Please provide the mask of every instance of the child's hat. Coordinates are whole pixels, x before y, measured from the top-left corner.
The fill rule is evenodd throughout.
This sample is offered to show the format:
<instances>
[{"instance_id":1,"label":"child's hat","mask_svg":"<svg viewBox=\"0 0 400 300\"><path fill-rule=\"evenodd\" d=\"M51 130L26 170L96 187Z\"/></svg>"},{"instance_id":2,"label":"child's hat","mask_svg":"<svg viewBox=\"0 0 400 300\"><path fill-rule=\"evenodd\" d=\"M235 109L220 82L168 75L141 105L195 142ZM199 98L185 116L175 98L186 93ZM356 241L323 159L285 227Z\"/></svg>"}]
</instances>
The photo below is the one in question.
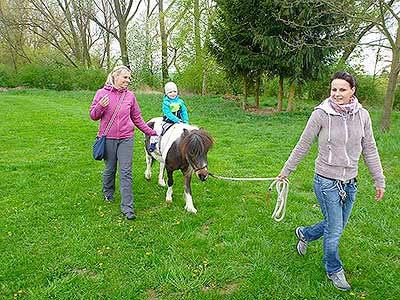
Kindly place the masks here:
<instances>
[{"instance_id":1,"label":"child's hat","mask_svg":"<svg viewBox=\"0 0 400 300\"><path fill-rule=\"evenodd\" d=\"M178 92L177 85L173 82L167 82L165 85L165 94L169 94L168 93L173 91Z\"/></svg>"}]
</instances>

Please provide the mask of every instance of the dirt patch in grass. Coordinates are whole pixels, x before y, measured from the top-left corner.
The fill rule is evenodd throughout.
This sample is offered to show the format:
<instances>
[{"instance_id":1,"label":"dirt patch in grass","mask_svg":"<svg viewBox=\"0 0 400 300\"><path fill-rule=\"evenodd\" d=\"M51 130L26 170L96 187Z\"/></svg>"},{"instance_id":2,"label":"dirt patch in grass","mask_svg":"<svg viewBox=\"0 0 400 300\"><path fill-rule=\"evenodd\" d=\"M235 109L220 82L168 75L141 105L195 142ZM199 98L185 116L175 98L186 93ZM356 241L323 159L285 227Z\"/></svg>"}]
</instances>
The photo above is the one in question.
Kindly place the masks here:
<instances>
[{"instance_id":1,"label":"dirt patch in grass","mask_svg":"<svg viewBox=\"0 0 400 300\"><path fill-rule=\"evenodd\" d=\"M225 295L233 293L238 289L238 284L234 282L230 282L232 283L228 283L224 288L220 289L219 293L223 295Z\"/></svg>"},{"instance_id":2,"label":"dirt patch in grass","mask_svg":"<svg viewBox=\"0 0 400 300\"><path fill-rule=\"evenodd\" d=\"M149 289L145 290L145 291L147 298L147 300L158 300L159 298L159 296L157 290L153 289Z\"/></svg>"},{"instance_id":3,"label":"dirt patch in grass","mask_svg":"<svg viewBox=\"0 0 400 300\"><path fill-rule=\"evenodd\" d=\"M97 276L95 272L87 270L88 269L84 268L82 269L76 269L72 270L72 274L73 273L79 276L87 276L93 278L95 278Z\"/></svg>"},{"instance_id":4,"label":"dirt patch in grass","mask_svg":"<svg viewBox=\"0 0 400 300\"><path fill-rule=\"evenodd\" d=\"M246 107L246 111L260 115L266 115L275 113L280 112L277 109L269 107L265 108L248 107L247 109Z\"/></svg>"}]
</instances>

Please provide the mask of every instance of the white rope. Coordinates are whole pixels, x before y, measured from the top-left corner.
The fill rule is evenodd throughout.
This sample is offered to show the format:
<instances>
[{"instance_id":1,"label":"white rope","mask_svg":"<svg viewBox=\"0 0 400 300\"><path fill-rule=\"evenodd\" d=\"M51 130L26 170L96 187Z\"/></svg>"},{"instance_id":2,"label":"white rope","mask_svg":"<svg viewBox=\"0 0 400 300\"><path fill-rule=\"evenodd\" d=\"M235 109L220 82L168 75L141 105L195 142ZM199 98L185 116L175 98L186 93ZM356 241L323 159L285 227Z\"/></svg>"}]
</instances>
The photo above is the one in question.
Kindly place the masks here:
<instances>
[{"instance_id":1,"label":"white rope","mask_svg":"<svg viewBox=\"0 0 400 300\"><path fill-rule=\"evenodd\" d=\"M273 211L272 218L276 221L280 222L284 218L286 210L287 197L289 189L289 183L288 179L279 179L279 177L267 178L241 178L227 177L219 176L209 173L210 176L219 179L223 180L236 181L272 181L269 187L266 202L267 206L269 201L271 191L274 185L278 195L277 201L274 212Z\"/></svg>"}]
</instances>

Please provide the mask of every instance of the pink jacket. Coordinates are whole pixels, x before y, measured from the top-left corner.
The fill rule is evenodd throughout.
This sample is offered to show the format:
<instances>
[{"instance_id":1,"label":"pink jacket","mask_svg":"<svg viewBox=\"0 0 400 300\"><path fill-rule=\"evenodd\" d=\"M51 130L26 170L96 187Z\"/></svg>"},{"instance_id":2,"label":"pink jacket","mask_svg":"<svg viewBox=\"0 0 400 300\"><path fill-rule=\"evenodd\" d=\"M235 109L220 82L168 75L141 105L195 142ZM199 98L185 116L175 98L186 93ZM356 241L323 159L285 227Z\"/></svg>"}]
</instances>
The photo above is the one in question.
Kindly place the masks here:
<instances>
[{"instance_id":1,"label":"pink jacket","mask_svg":"<svg viewBox=\"0 0 400 300\"><path fill-rule=\"evenodd\" d=\"M105 130L109 121L110 120L122 94L126 91L126 95L110 129L107 135L107 138L116 139L120 139L132 137L134 136L134 124L143 132L147 135L153 136L157 135L156 131L150 128L144 121L142 117L141 112L134 94L130 91L126 90L119 90L110 86L106 86L97 91L92 103L90 111L90 116L92 120L100 120L100 124L98 134L98 136L101 136ZM109 106L103 107L99 104L99 100L108 93L109 98Z\"/></svg>"}]
</instances>

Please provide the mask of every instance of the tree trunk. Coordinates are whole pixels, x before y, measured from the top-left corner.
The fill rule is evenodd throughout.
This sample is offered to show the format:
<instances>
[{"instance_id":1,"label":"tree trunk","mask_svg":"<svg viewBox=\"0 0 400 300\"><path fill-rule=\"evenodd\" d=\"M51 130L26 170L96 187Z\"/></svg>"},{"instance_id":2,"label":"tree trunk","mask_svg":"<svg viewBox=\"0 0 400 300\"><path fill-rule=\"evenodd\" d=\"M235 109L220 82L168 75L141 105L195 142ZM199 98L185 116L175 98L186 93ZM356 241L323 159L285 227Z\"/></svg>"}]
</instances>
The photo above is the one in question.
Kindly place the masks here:
<instances>
[{"instance_id":1,"label":"tree trunk","mask_svg":"<svg viewBox=\"0 0 400 300\"><path fill-rule=\"evenodd\" d=\"M206 95L207 91L207 66L204 66L202 73L202 88L201 95Z\"/></svg>"},{"instance_id":2,"label":"tree trunk","mask_svg":"<svg viewBox=\"0 0 400 300\"><path fill-rule=\"evenodd\" d=\"M61 8L67 21L67 23L69 27L73 42L71 46L73 54L77 62L82 63L83 63L82 51L82 47L77 33L75 29L75 26L72 19L72 16L70 8L70 1L65 0L63 1L65 6L63 6L61 2L58 3L60 8Z\"/></svg>"},{"instance_id":3,"label":"tree trunk","mask_svg":"<svg viewBox=\"0 0 400 300\"><path fill-rule=\"evenodd\" d=\"M130 62L129 62L127 46L126 33L126 27L127 27L125 22L119 22L119 41L121 54L122 64L129 67L130 66Z\"/></svg>"},{"instance_id":4,"label":"tree trunk","mask_svg":"<svg viewBox=\"0 0 400 300\"><path fill-rule=\"evenodd\" d=\"M289 95L288 100L287 112L292 112L294 108L294 100L296 88L296 84L295 81L292 81L290 85Z\"/></svg>"},{"instance_id":5,"label":"tree trunk","mask_svg":"<svg viewBox=\"0 0 400 300\"><path fill-rule=\"evenodd\" d=\"M248 78L247 74L244 74L243 79L244 79L243 90L243 97L242 106L243 110L246 110L247 106L248 90Z\"/></svg>"},{"instance_id":6,"label":"tree trunk","mask_svg":"<svg viewBox=\"0 0 400 300\"><path fill-rule=\"evenodd\" d=\"M201 44L200 27L200 5L199 0L195 0L193 1L194 7L194 40L195 48L196 62L201 65L202 59L202 48Z\"/></svg>"},{"instance_id":7,"label":"tree trunk","mask_svg":"<svg viewBox=\"0 0 400 300\"><path fill-rule=\"evenodd\" d=\"M162 62L161 60L162 76L163 84L164 84L169 80L168 67L168 57L167 40L167 36L165 26L165 18L163 8L163 0L159 0L159 24L160 28L161 48L161 56Z\"/></svg>"},{"instance_id":8,"label":"tree trunk","mask_svg":"<svg viewBox=\"0 0 400 300\"><path fill-rule=\"evenodd\" d=\"M193 3L193 17L194 24L193 22L194 30L194 36L195 54L196 68L199 75L198 79L201 80L202 84L201 89L201 93L204 94L205 92L205 86L206 78L205 76L206 74L204 70L205 68L203 53L203 51L201 42L200 19L201 15L200 6L200 0L194 0Z\"/></svg>"},{"instance_id":9,"label":"tree trunk","mask_svg":"<svg viewBox=\"0 0 400 300\"><path fill-rule=\"evenodd\" d=\"M389 79L386 92L384 104L380 126L379 130L382 132L388 132L390 129L391 114L393 109L394 98L397 81L400 69L400 60L399 62L400 56L400 22L398 25L396 36L395 47L392 47L392 59L391 68L389 76Z\"/></svg>"},{"instance_id":10,"label":"tree trunk","mask_svg":"<svg viewBox=\"0 0 400 300\"><path fill-rule=\"evenodd\" d=\"M258 72L256 79L255 88L255 104L256 108L259 108L260 106L260 88L261 76Z\"/></svg>"},{"instance_id":11,"label":"tree trunk","mask_svg":"<svg viewBox=\"0 0 400 300\"><path fill-rule=\"evenodd\" d=\"M278 95L278 103L277 110L280 112L282 112L283 102L283 89L284 79L282 75L280 75L279 78Z\"/></svg>"}]
</instances>

